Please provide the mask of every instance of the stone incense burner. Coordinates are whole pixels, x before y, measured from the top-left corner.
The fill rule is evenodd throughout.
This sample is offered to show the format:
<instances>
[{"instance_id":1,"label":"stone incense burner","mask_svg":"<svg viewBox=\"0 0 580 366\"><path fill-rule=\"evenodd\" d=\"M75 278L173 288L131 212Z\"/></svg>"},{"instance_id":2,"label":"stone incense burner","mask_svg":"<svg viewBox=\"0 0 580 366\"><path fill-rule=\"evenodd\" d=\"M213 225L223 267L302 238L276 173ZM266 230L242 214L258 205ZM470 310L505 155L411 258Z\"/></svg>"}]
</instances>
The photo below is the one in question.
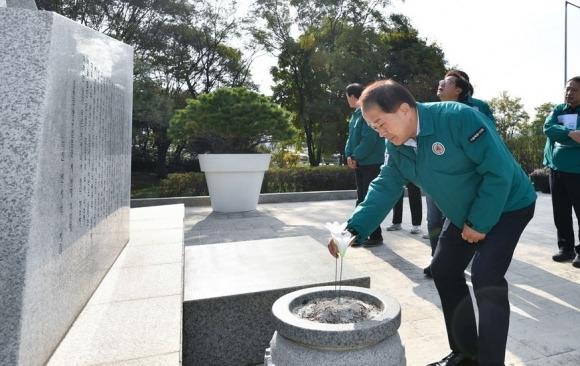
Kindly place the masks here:
<instances>
[{"instance_id":1,"label":"stone incense burner","mask_svg":"<svg viewBox=\"0 0 580 366\"><path fill-rule=\"evenodd\" d=\"M308 320L297 315L295 309L314 300L337 297L336 286L321 286L295 291L281 297L273 304L272 311L276 329L265 356L265 366L284 366L307 365L327 366L348 365L382 366L389 365L406 365L404 349L397 331L401 322L401 312L400 305L394 298L366 288L350 286L343 286L340 292L340 297L358 300L371 306L375 309L369 319L348 323L331 324Z\"/></svg>"}]
</instances>

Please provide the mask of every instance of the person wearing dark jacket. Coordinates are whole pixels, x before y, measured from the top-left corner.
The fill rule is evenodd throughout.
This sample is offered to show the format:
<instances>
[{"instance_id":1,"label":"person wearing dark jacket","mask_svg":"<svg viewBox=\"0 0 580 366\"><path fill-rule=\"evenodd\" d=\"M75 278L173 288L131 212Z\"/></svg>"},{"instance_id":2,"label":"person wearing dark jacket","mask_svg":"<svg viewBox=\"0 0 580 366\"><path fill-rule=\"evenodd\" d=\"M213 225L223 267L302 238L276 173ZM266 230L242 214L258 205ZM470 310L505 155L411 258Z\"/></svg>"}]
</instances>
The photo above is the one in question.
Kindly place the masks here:
<instances>
[{"instance_id":1,"label":"person wearing dark jacket","mask_svg":"<svg viewBox=\"0 0 580 366\"><path fill-rule=\"evenodd\" d=\"M365 200L359 204L347 222L346 230L356 237L365 237L382 221L399 198L405 184L411 180L434 199L446 218L431 264L431 271L441 302L451 353L431 366L479 365L484 366L504 365L510 313L507 281L505 276L522 232L533 216L537 197L530 180L508 150L495 129L483 114L466 105L457 102L417 103L408 90L392 80L376 82L366 87L359 101L365 119L379 134L387 139L387 157L379 175L371 184ZM474 305L464 272L471 261L471 279L480 321L476 321ZM330 238L327 246L332 256L338 257L338 249Z\"/></svg>"}]
</instances>

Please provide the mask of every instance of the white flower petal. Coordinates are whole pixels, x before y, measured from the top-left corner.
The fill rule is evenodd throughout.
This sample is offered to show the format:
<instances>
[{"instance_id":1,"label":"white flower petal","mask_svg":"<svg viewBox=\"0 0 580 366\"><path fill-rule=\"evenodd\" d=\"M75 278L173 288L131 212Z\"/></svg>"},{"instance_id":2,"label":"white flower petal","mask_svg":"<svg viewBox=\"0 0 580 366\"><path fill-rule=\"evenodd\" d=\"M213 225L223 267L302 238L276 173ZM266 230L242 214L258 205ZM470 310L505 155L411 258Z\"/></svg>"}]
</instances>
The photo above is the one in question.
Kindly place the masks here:
<instances>
[{"instance_id":1,"label":"white flower petal","mask_svg":"<svg viewBox=\"0 0 580 366\"><path fill-rule=\"evenodd\" d=\"M350 243L352 240L352 235L349 231L345 231L347 224L346 222L339 224L338 222L330 223L327 222L325 226L330 232L334 242L337 246L341 257L344 257L345 253L348 248Z\"/></svg>"}]
</instances>

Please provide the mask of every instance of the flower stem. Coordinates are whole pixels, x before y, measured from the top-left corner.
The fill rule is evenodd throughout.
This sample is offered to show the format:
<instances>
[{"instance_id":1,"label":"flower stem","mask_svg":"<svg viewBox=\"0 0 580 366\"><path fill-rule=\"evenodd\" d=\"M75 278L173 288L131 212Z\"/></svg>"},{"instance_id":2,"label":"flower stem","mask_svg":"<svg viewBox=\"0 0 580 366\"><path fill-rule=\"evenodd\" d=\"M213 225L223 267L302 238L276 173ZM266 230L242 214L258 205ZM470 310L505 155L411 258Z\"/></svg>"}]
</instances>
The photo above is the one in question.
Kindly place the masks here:
<instances>
[{"instance_id":1,"label":"flower stem","mask_svg":"<svg viewBox=\"0 0 580 366\"><path fill-rule=\"evenodd\" d=\"M340 272L339 283L338 298L338 302L340 305L340 298L341 286L342 276L343 262L343 258L341 255L341 265Z\"/></svg>"}]
</instances>

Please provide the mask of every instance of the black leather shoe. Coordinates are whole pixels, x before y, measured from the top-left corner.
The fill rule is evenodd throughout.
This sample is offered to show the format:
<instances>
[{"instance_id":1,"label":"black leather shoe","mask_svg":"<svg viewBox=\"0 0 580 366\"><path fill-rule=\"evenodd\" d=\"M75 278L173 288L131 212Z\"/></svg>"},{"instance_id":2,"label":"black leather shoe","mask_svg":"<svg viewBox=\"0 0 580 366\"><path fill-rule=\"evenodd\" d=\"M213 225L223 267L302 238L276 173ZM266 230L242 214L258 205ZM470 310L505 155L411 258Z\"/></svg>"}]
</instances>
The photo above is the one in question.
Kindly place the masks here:
<instances>
[{"instance_id":1,"label":"black leather shoe","mask_svg":"<svg viewBox=\"0 0 580 366\"><path fill-rule=\"evenodd\" d=\"M427 277L432 277L432 275L430 265L426 267L423 270L424 275Z\"/></svg>"},{"instance_id":2,"label":"black leather shoe","mask_svg":"<svg viewBox=\"0 0 580 366\"><path fill-rule=\"evenodd\" d=\"M577 268L580 268L580 254L577 254L575 258L572 262L572 265Z\"/></svg>"},{"instance_id":3,"label":"black leather shoe","mask_svg":"<svg viewBox=\"0 0 580 366\"><path fill-rule=\"evenodd\" d=\"M383 244L383 240L382 238L378 239L374 239L368 238L363 244L364 247L374 247Z\"/></svg>"},{"instance_id":4,"label":"black leather shoe","mask_svg":"<svg viewBox=\"0 0 580 366\"><path fill-rule=\"evenodd\" d=\"M576 254L574 250L568 250L560 249L558 253L554 254L552 257L553 260L557 262L562 262L573 259L575 258Z\"/></svg>"},{"instance_id":5,"label":"black leather shoe","mask_svg":"<svg viewBox=\"0 0 580 366\"><path fill-rule=\"evenodd\" d=\"M356 248L363 247L363 244L365 243L361 242L355 241L357 242L355 242L350 246Z\"/></svg>"},{"instance_id":6,"label":"black leather shoe","mask_svg":"<svg viewBox=\"0 0 580 366\"><path fill-rule=\"evenodd\" d=\"M472 360L463 354L459 352L451 352L448 356L437 362L428 364L427 366L462 366L473 365Z\"/></svg>"}]
</instances>

